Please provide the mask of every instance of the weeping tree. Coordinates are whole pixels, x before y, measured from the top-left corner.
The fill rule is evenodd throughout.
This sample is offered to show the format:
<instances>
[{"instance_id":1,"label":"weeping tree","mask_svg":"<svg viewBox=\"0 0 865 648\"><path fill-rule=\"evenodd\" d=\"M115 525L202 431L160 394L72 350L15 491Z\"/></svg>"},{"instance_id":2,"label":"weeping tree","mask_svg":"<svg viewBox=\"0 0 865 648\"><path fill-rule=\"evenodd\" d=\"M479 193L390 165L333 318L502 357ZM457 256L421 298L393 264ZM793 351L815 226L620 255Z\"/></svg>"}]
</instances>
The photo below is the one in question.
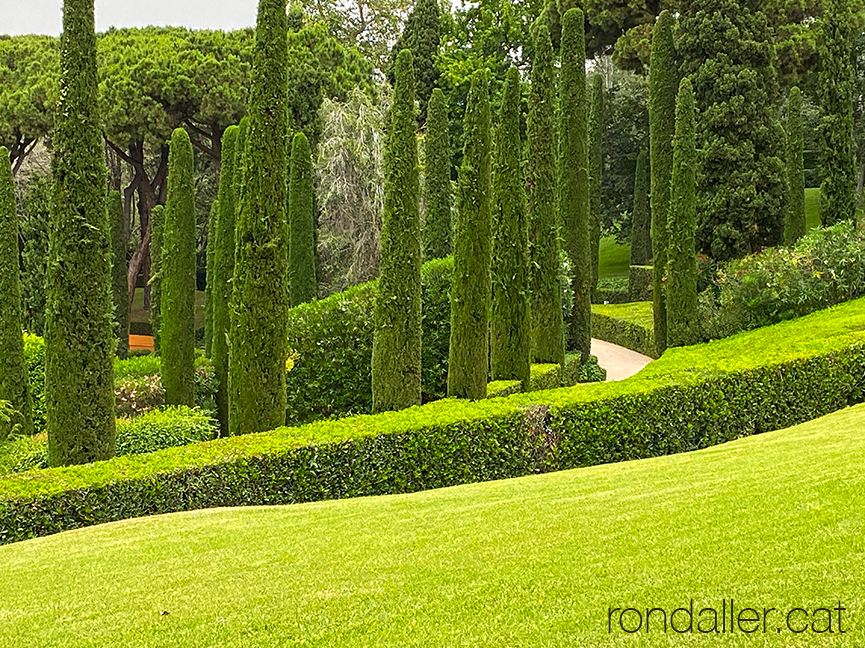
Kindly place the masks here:
<instances>
[{"instance_id":1,"label":"weeping tree","mask_svg":"<svg viewBox=\"0 0 865 648\"><path fill-rule=\"evenodd\" d=\"M603 143L605 100L604 80L602 74L597 73L592 77L591 97L589 117L589 192L591 236L592 270L592 289L597 288L599 268L599 249L601 225L601 209L603 162Z\"/></svg>"},{"instance_id":2,"label":"weeping tree","mask_svg":"<svg viewBox=\"0 0 865 648\"><path fill-rule=\"evenodd\" d=\"M432 259L446 257L451 251L451 226L452 204L450 145L449 136L448 109L447 101L441 89L435 88L428 106L425 143L425 168L423 237L425 258Z\"/></svg>"},{"instance_id":3,"label":"weeping tree","mask_svg":"<svg viewBox=\"0 0 865 648\"><path fill-rule=\"evenodd\" d=\"M630 259L630 265L646 265L652 257L651 240L651 223L649 189L651 180L650 174L648 154L644 148L639 154L636 163L630 244L631 242Z\"/></svg>"},{"instance_id":4,"label":"weeping tree","mask_svg":"<svg viewBox=\"0 0 865 648\"><path fill-rule=\"evenodd\" d=\"M314 197L312 161L309 142L304 132L298 132L293 138L291 155L288 210L289 226L289 271L290 303L291 307L314 300L317 295L317 286L315 262L315 233L313 201Z\"/></svg>"},{"instance_id":5,"label":"weeping tree","mask_svg":"<svg viewBox=\"0 0 865 648\"><path fill-rule=\"evenodd\" d=\"M798 87L794 86L790 91L787 110L786 130L786 148L787 200L785 216L785 242L786 246L792 246L806 233L804 155L804 133L802 119L802 94Z\"/></svg>"},{"instance_id":6,"label":"weeping tree","mask_svg":"<svg viewBox=\"0 0 865 648\"><path fill-rule=\"evenodd\" d=\"M491 283L491 168L489 87L488 70L480 70L473 75L467 102L464 123L464 153L459 175L457 221L454 236L454 271L451 292L451 326L448 374L448 397L485 399L489 372L489 314Z\"/></svg>"},{"instance_id":7,"label":"weeping tree","mask_svg":"<svg viewBox=\"0 0 865 648\"><path fill-rule=\"evenodd\" d=\"M161 286L162 282L161 261L163 242L164 220L164 206L156 205L153 209L151 216L152 233L150 250L151 258L151 277L150 281L151 291L151 300L150 319L154 345L154 355L161 356L161 338L160 334L161 322Z\"/></svg>"},{"instance_id":8,"label":"weeping tree","mask_svg":"<svg viewBox=\"0 0 865 648\"><path fill-rule=\"evenodd\" d=\"M45 348L45 398L50 465L55 466L92 462L113 457L115 449L115 425L113 379L114 336L112 311L110 238L105 196L107 178L97 102L96 40L94 30L93 0L65 0L61 44L60 99L54 125L52 171L54 185L50 221Z\"/></svg>"}]
</instances>

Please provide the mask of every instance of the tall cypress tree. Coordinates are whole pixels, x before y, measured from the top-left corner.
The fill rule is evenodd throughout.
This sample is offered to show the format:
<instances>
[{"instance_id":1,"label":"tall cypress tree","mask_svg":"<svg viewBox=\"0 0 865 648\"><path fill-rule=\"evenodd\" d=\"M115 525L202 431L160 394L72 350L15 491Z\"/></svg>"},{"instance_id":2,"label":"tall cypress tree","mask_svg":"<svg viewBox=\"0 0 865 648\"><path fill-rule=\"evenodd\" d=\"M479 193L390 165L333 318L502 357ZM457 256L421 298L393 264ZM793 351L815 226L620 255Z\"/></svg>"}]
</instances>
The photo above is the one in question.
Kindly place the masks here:
<instances>
[{"instance_id":1,"label":"tall cypress tree","mask_svg":"<svg viewBox=\"0 0 865 648\"><path fill-rule=\"evenodd\" d=\"M228 418L228 361L229 303L231 296L231 280L234 264L234 235L237 207L237 177L239 173L242 153L239 148L239 126L229 126L222 137L222 163L218 193L218 201L220 212L217 222L212 291L213 305L212 360L218 384L216 395L217 415L222 435L227 436L229 431Z\"/></svg>"},{"instance_id":2,"label":"tall cypress tree","mask_svg":"<svg viewBox=\"0 0 865 648\"><path fill-rule=\"evenodd\" d=\"M244 168L244 181L235 235L235 262L231 311L230 398L229 426L231 435L272 430L285 422L285 365L287 356L286 337L288 302L286 191L287 91L287 20L285 0L259 0L249 105L249 131Z\"/></svg>"},{"instance_id":3,"label":"tall cypress tree","mask_svg":"<svg viewBox=\"0 0 865 648\"><path fill-rule=\"evenodd\" d=\"M602 181L603 165L603 137L604 127L605 93L603 77L599 72L593 76L592 83L589 122L589 193L591 228L592 278L592 289L597 288L599 268L599 249L601 222Z\"/></svg>"},{"instance_id":4,"label":"tall cypress tree","mask_svg":"<svg viewBox=\"0 0 865 648\"><path fill-rule=\"evenodd\" d=\"M853 64L853 23L848 0L827 0L824 4L820 53L821 65L818 82L820 104L822 111L822 118L820 127L823 181L821 185L821 216L824 226L854 218L856 205L856 169L853 130L854 125L853 104L855 82Z\"/></svg>"},{"instance_id":5,"label":"tall cypress tree","mask_svg":"<svg viewBox=\"0 0 865 648\"><path fill-rule=\"evenodd\" d=\"M654 27L652 40L649 83L650 168L651 172L651 243L654 271L653 307L655 344L659 354L667 348L667 332L666 297L664 289L664 276L667 264L667 222L669 210L673 155L672 144L675 127L675 107L678 76L673 39L674 18L666 9L660 15Z\"/></svg>"},{"instance_id":6,"label":"tall cypress tree","mask_svg":"<svg viewBox=\"0 0 865 648\"><path fill-rule=\"evenodd\" d=\"M554 56L547 22L543 16L532 25L534 53L531 70L531 84L527 130L529 154L528 165L528 212L529 216L531 268L530 276L531 308L531 338L532 358L535 362L560 364L564 362L564 330L561 285L558 280L559 268L559 229L557 221L557 200L555 107L556 103Z\"/></svg>"},{"instance_id":7,"label":"tall cypress tree","mask_svg":"<svg viewBox=\"0 0 865 648\"><path fill-rule=\"evenodd\" d=\"M450 145L449 136L448 107L446 99L441 89L437 88L433 90L429 104L426 126L425 151L425 215L423 227L423 237L425 258L432 259L445 257L451 253L451 226L452 204Z\"/></svg>"},{"instance_id":8,"label":"tall cypress tree","mask_svg":"<svg viewBox=\"0 0 865 648\"><path fill-rule=\"evenodd\" d=\"M309 142L304 132L298 132L294 137L292 145L290 171L289 208L289 269L290 303L292 307L314 300L317 295L317 286L315 262L315 236L313 202L314 194L312 160Z\"/></svg>"},{"instance_id":9,"label":"tall cypress tree","mask_svg":"<svg viewBox=\"0 0 865 648\"><path fill-rule=\"evenodd\" d=\"M697 157L695 140L696 136L694 96L690 80L686 78L680 84L677 100L675 134L673 144L674 153L669 218L667 304L667 333L669 346L684 346L697 343L699 339L699 326L697 314L697 278L695 241L696 225L696 169Z\"/></svg>"},{"instance_id":10,"label":"tall cypress tree","mask_svg":"<svg viewBox=\"0 0 865 648\"><path fill-rule=\"evenodd\" d=\"M154 346L154 355L161 356L161 338L160 334L161 322L161 302L162 266L161 262L163 242L164 220L165 214L163 205L155 205L151 214L151 223L152 231L150 248L151 264L151 304L150 317Z\"/></svg>"},{"instance_id":11,"label":"tall cypress tree","mask_svg":"<svg viewBox=\"0 0 865 648\"><path fill-rule=\"evenodd\" d=\"M112 245L112 290L114 306L114 316L115 336L117 340L116 355L120 358L127 358L129 346L129 307L127 273L127 261L126 257L127 247L125 235L125 218L122 197L119 191L110 191L107 205L109 216Z\"/></svg>"},{"instance_id":12,"label":"tall cypress tree","mask_svg":"<svg viewBox=\"0 0 865 648\"><path fill-rule=\"evenodd\" d=\"M530 389L530 327L528 231L526 212L525 184L522 175L522 147L520 139L521 97L520 77L517 68L512 66L507 72L497 133L495 154L492 261L492 304L490 326L490 359L492 380L521 380L524 392Z\"/></svg>"},{"instance_id":13,"label":"tall cypress tree","mask_svg":"<svg viewBox=\"0 0 865 648\"><path fill-rule=\"evenodd\" d=\"M389 127L385 144L384 205L382 218L380 275L375 308L375 330L373 343L372 372L373 409L377 412L402 409L421 403L421 260L419 206L419 181L417 171L417 125L414 115L415 86L411 51L403 50L397 56L393 102L388 117Z\"/></svg>"},{"instance_id":14,"label":"tall cypress tree","mask_svg":"<svg viewBox=\"0 0 865 648\"><path fill-rule=\"evenodd\" d=\"M491 168L489 87L488 70L480 70L473 75L467 101L464 125L464 153L459 175L457 221L454 236L454 272L451 290L451 326L448 375L448 395L452 397L479 399L485 398L489 372L489 314L491 283Z\"/></svg>"},{"instance_id":15,"label":"tall cypress tree","mask_svg":"<svg viewBox=\"0 0 865 648\"><path fill-rule=\"evenodd\" d=\"M0 400L9 401L17 414L12 422L12 426L20 426L20 434L33 435L32 405L29 388L29 377L23 349L22 324L22 303L18 243L18 222L12 170L9 164L9 153L5 147L0 147L0 296L0 383ZM0 425L0 442L4 441L8 433L6 426Z\"/></svg>"},{"instance_id":16,"label":"tall cypress tree","mask_svg":"<svg viewBox=\"0 0 865 648\"><path fill-rule=\"evenodd\" d=\"M391 83L395 83L396 60L403 49L408 49L412 52L416 83L416 96L420 106L419 123L426 121L427 105L440 75L435 60L439 51L441 36L440 12L438 0L417 0L414 8L407 21L404 29L392 51L391 65L388 71L388 77Z\"/></svg>"},{"instance_id":17,"label":"tall cypress tree","mask_svg":"<svg viewBox=\"0 0 865 648\"><path fill-rule=\"evenodd\" d=\"M195 326L194 321L196 278L195 214L192 147L188 133L181 127L173 132L170 146L167 197L161 256L161 332L162 377L167 404L193 406L195 399L194 371Z\"/></svg>"},{"instance_id":18,"label":"tall cypress tree","mask_svg":"<svg viewBox=\"0 0 865 648\"><path fill-rule=\"evenodd\" d=\"M785 227L785 245L792 246L806 233L804 160L804 135L802 119L802 97L800 89L794 86L790 91L787 110L786 130L786 158L787 180L788 184Z\"/></svg>"},{"instance_id":19,"label":"tall cypress tree","mask_svg":"<svg viewBox=\"0 0 865 648\"><path fill-rule=\"evenodd\" d=\"M205 355L212 358L213 313L214 308L212 287L213 288L214 275L215 251L217 247L218 221L221 212L217 198L211 205L207 234L206 255L205 313L204 326Z\"/></svg>"},{"instance_id":20,"label":"tall cypress tree","mask_svg":"<svg viewBox=\"0 0 865 648\"><path fill-rule=\"evenodd\" d=\"M636 164L634 195L630 240L631 244L630 257L630 265L646 265L651 258L651 222L649 190L651 180L647 150L643 149L639 153Z\"/></svg>"},{"instance_id":21,"label":"tall cypress tree","mask_svg":"<svg viewBox=\"0 0 865 648\"><path fill-rule=\"evenodd\" d=\"M564 15L562 22L560 106L559 205L566 249L572 268L574 301L568 323L568 348L579 352L584 363L588 360L591 348L591 285L592 281L591 232L589 202L588 137L588 111L586 91L585 56L585 35L583 11L570 8Z\"/></svg>"},{"instance_id":22,"label":"tall cypress tree","mask_svg":"<svg viewBox=\"0 0 865 648\"><path fill-rule=\"evenodd\" d=\"M93 0L65 0L61 44L60 99L56 115L53 142L52 174L54 183L50 223L49 258L47 278L45 384L46 413L50 463L54 466L91 462L112 457L115 449L115 426L113 380L114 339L112 317L110 236L105 198L106 173L97 102L96 40L94 30Z\"/></svg>"}]
</instances>

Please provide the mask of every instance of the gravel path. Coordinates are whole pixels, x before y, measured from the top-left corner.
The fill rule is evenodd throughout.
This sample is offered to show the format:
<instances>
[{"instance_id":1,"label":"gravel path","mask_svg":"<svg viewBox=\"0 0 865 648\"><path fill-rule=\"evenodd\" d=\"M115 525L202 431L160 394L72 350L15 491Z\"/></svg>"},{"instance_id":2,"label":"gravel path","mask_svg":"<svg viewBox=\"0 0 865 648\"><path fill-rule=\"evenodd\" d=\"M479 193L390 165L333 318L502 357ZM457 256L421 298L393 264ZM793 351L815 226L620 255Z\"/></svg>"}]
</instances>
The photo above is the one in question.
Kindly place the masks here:
<instances>
[{"instance_id":1,"label":"gravel path","mask_svg":"<svg viewBox=\"0 0 865 648\"><path fill-rule=\"evenodd\" d=\"M607 381L616 381L625 379L637 373L648 364L652 362L652 358L623 347L597 339L592 339L591 353L597 357L599 365L607 370Z\"/></svg>"}]
</instances>

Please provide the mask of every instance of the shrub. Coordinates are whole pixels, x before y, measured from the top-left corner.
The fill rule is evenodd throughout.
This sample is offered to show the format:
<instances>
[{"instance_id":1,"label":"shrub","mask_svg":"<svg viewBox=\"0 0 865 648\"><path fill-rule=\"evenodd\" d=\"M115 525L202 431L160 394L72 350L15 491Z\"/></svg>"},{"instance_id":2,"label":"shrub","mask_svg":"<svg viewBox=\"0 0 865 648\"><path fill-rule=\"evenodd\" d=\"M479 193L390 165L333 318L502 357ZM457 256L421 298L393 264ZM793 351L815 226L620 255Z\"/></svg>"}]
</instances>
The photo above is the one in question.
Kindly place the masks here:
<instances>
[{"instance_id":1,"label":"shrub","mask_svg":"<svg viewBox=\"0 0 865 648\"><path fill-rule=\"evenodd\" d=\"M627 303L631 300L629 294L629 279L622 277L600 277L597 288L593 294L593 304Z\"/></svg>"},{"instance_id":2,"label":"shrub","mask_svg":"<svg viewBox=\"0 0 865 648\"><path fill-rule=\"evenodd\" d=\"M208 440L215 438L218 428L213 419L199 410L183 406L177 406L151 411L133 418L121 418L117 420L117 456L149 453L171 447L175 447Z\"/></svg>"},{"instance_id":3,"label":"shrub","mask_svg":"<svg viewBox=\"0 0 865 648\"><path fill-rule=\"evenodd\" d=\"M45 431L46 423L45 380L45 345L44 338L26 332L23 337L24 345L24 355L26 359L33 412L33 421L35 432Z\"/></svg>"},{"instance_id":4,"label":"shrub","mask_svg":"<svg viewBox=\"0 0 865 648\"><path fill-rule=\"evenodd\" d=\"M592 316L593 335L597 338L632 350L655 359L658 355L653 336L654 332L653 323L652 301L602 305L593 305Z\"/></svg>"},{"instance_id":5,"label":"shrub","mask_svg":"<svg viewBox=\"0 0 865 648\"><path fill-rule=\"evenodd\" d=\"M46 468L49 466L48 461L47 436L44 432L31 436L22 436L11 438L5 442L0 444L0 476L13 473L23 472L29 470Z\"/></svg>"},{"instance_id":6,"label":"shrub","mask_svg":"<svg viewBox=\"0 0 865 648\"><path fill-rule=\"evenodd\" d=\"M625 301L649 301L653 299L654 271L653 266L637 266L631 265L629 271L629 275L627 289L628 299Z\"/></svg>"}]
</instances>

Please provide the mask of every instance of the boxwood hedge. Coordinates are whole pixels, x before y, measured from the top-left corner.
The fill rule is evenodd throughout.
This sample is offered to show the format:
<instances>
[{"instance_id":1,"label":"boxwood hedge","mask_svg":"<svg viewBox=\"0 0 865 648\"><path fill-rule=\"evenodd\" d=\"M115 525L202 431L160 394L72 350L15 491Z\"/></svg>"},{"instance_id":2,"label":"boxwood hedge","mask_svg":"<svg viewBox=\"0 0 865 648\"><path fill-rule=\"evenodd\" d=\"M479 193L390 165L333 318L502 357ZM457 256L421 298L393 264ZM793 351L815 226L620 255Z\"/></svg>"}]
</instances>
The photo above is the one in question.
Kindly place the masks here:
<instances>
[{"instance_id":1,"label":"boxwood hedge","mask_svg":"<svg viewBox=\"0 0 865 648\"><path fill-rule=\"evenodd\" d=\"M653 358L658 357L654 340L653 317L653 306L651 301L617 304L592 305L592 329L593 337L633 350Z\"/></svg>"}]
</instances>

